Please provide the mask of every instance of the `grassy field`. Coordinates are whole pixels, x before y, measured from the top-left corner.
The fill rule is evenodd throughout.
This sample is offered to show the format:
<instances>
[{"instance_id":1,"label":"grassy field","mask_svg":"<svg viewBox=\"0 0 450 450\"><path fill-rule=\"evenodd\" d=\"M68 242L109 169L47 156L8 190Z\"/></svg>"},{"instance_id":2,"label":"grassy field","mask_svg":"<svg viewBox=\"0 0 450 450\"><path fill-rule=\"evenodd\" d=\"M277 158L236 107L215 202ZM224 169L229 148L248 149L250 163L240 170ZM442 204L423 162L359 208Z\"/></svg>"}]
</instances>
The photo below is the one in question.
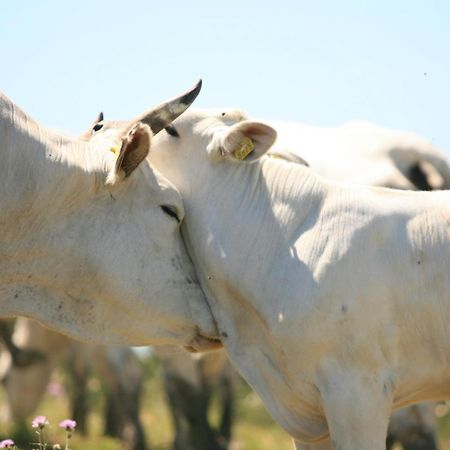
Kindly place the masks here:
<instances>
[{"instance_id":1,"label":"grassy field","mask_svg":"<svg viewBox=\"0 0 450 450\"><path fill-rule=\"evenodd\" d=\"M267 414L259 399L243 382L238 385L238 400L236 410L236 424L234 429L233 450L292 450L291 441L284 431L279 428ZM160 368L153 358L149 358L146 363L147 374L145 388L145 398L142 410L142 418L145 428L149 447L153 450L171 450L172 428L161 383ZM99 380L93 376L89 383L92 411L89 419L90 437L83 437L76 433L72 442L72 450L118 450L122 448L119 441L102 436L102 422L101 413L104 401ZM56 427L60 420L69 417L67 400L65 395L56 397L47 394L42 405L36 413L46 415L52 425L50 432L50 442L64 444L64 432ZM448 412L439 421L442 450L450 450L450 420ZM14 435L13 424L0 423L0 439ZM63 383L62 373L56 373L54 382ZM211 420L215 421L216 413L214 406L211 412ZM4 399L4 394L0 390L0 404ZM22 445L21 450L27 450L32 447ZM27 443L33 439L31 434Z\"/></svg>"}]
</instances>

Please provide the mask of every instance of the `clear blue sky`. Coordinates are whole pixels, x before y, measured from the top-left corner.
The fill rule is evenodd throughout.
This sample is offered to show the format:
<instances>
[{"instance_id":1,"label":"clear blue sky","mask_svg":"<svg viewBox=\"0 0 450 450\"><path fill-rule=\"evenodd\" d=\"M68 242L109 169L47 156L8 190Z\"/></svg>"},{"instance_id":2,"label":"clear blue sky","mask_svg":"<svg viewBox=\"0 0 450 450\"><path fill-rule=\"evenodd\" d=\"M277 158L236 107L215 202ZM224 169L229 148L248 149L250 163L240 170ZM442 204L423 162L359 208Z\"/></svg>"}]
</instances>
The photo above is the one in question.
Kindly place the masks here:
<instances>
[{"instance_id":1,"label":"clear blue sky","mask_svg":"<svg viewBox=\"0 0 450 450\"><path fill-rule=\"evenodd\" d=\"M100 109L109 117L129 117L154 104L179 93L201 76L204 81L203 90L196 102L197 107L239 107L252 116L293 120L320 125L332 125L354 118L368 119L384 125L417 131L431 139L450 156L450 1L385 0L287 1L204 0L142 1L16 1L0 2L0 88L30 114L45 125L76 133L84 129Z\"/></svg>"}]
</instances>

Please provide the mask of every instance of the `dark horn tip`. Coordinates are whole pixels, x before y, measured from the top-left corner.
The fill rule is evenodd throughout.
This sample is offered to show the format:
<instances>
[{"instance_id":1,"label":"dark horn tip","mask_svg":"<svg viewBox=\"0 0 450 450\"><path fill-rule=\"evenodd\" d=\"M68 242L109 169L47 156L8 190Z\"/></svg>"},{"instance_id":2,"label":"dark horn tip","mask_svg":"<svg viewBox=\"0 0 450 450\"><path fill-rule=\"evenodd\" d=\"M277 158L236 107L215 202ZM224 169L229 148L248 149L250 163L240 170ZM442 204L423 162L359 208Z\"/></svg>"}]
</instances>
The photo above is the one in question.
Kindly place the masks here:
<instances>
[{"instance_id":1,"label":"dark horn tip","mask_svg":"<svg viewBox=\"0 0 450 450\"><path fill-rule=\"evenodd\" d=\"M200 78L196 84L195 87L195 89L198 89L199 93L202 87L202 84L203 82L201 78Z\"/></svg>"},{"instance_id":2,"label":"dark horn tip","mask_svg":"<svg viewBox=\"0 0 450 450\"><path fill-rule=\"evenodd\" d=\"M199 94L202 87L202 79L198 79L200 80L189 90L185 94L182 99L182 103L187 104L189 105L193 103L193 102Z\"/></svg>"}]
</instances>

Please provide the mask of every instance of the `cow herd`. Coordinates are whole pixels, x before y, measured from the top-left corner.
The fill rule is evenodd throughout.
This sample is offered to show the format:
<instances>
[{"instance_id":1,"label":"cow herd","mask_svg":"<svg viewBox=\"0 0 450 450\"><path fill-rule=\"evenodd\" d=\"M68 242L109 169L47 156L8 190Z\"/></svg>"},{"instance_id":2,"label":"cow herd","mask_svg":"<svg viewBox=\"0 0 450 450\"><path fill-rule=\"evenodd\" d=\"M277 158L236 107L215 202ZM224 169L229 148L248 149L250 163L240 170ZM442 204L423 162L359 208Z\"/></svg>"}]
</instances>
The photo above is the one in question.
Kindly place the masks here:
<instances>
[{"instance_id":1,"label":"cow herd","mask_svg":"<svg viewBox=\"0 0 450 450\"><path fill-rule=\"evenodd\" d=\"M436 401L448 398L450 290L450 200L450 169L445 157L426 140L414 134L381 128L365 122L353 122L331 129L247 118L240 110L187 110L202 88L200 82L190 90L129 120L104 120L102 114L80 138L65 136L40 126L4 95L0 95L0 153L4 159L1 168L0 317L26 316L70 337L96 344L178 346L193 352L216 350L191 359L184 352L160 350L175 419L194 413L195 397L203 394L182 370L192 363L205 378L230 378L222 346L229 360L258 394L275 421L289 433L299 450L382 450L398 441L406 448L437 449L431 411L416 409L393 416L388 438L388 424L393 411L423 401ZM5 386L10 389L11 408L22 409L12 388L25 373L15 366L33 368L52 343L34 349L4 332L2 336L10 356ZM226 404L221 445L230 439L230 406ZM192 439L207 434L208 423ZM215 448L210 444L191 444L195 448ZM131 404L138 403L136 392L130 392Z\"/></svg>"}]
</instances>

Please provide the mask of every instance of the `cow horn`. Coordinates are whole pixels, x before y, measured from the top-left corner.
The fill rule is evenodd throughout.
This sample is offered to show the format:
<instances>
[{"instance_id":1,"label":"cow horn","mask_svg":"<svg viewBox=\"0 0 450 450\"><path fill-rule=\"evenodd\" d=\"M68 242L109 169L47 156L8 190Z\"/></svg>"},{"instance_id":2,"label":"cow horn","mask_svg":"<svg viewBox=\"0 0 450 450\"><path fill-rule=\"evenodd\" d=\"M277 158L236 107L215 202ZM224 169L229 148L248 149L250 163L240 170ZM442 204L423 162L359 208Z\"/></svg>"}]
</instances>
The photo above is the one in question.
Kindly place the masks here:
<instances>
[{"instance_id":1,"label":"cow horn","mask_svg":"<svg viewBox=\"0 0 450 450\"><path fill-rule=\"evenodd\" d=\"M198 95L202 86L202 80L200 79L193 87L181 95L173 99L156 106L135 118L131 123L142 122L150 126L150 127L154 135L166 127L180 115L191 105Z\"/></svg>"}]
</instances>

